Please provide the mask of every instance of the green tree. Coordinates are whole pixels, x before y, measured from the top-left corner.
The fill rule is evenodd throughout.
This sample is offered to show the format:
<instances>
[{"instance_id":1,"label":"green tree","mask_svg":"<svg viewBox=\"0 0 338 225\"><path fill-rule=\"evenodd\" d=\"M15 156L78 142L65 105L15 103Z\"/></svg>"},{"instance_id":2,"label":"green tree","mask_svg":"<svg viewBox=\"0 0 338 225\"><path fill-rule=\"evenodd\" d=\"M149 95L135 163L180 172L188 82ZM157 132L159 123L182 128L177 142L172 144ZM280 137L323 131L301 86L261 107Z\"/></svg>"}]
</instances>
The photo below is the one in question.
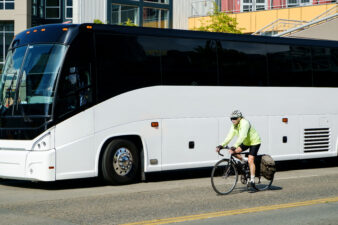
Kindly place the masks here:
<instances>
[{"instance_id":1,"label":"green tree","mask_svg":"<svg viewBox=\"0 0 338 225\"><path fill-rule=\"evenodd\" d=\"M129 17L128 20L122 25L129 26L137 26L136 23L135 25Z\"/></svg>"},{"instance_id":2,"label":"green tree","mask_svg":"<svg viewBox=\"0 0 338 225\"><path fill-rule=\"evenodd\" d=\"M93 23L96 24L104 24L101 20L97 19L94 19Z\"/></svg>"},{"instance_id":3,"label":"green tree","mask_svg":"<svg viewBox=\"0 0 338 225\"><path fill-rule=\"evenodd\" d=\"M202 26L194 30L205 31L214 32L231 33L235 33L239 34L242 33L243 28L237 28L238 23L236 19L231 17L225 13L219 11L219 9L216 3L215 2L213 12L208 14L209 18L211 19L207 21L207 25L202 21L201 20Z\"/></svg>"}]
</instances>

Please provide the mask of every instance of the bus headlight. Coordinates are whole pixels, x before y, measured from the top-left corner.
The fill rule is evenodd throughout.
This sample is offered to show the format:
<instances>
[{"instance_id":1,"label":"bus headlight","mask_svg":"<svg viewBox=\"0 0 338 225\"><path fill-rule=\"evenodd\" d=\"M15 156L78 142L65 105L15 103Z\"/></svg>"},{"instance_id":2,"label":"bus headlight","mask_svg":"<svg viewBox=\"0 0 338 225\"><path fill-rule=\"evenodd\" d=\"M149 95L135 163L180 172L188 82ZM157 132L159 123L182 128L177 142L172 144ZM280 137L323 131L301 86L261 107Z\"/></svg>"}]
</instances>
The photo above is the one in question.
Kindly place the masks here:
<instances>
[{"instance_id":1,"label":"bus headlight","mask_svg":"<svg viewBox=\"0 0 338 225\"><path fill-rule=\"evenodd\" d=\"M52 138L51 140L52 136L50 132L46 134L37 140L33 145L32 150L48 150L52 149Z\"/></svg>"}]
</instances>

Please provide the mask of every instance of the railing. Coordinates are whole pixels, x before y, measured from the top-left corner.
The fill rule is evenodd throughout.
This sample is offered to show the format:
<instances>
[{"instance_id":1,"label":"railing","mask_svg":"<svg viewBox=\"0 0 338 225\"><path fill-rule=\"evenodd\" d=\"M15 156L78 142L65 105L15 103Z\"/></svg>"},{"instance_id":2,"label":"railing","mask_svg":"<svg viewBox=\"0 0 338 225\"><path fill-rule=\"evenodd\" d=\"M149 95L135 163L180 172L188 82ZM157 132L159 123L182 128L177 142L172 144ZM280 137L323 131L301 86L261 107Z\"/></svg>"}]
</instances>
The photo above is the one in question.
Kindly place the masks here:
<instances>
[{"instance_id":1,"label":"railing","mask_svg":"<svg viewBox=\"0 0 338 225\"><path fill-rule=\"evenodd\" d=\"M338 13L338 0L337 0L336 4L337 2L337 4L321 14L310 21L311 22L324 18L325 18Z\"/></svg>"},{"instance_id":2,"label":"railing","mask_svg":"<svg viewBox=\"0 0 338 225\"><path fill-rule=\"evenodd\" d=\"M277 19L254 33L251 35L267 35L271 36L277 34L282 31L288 30L293 28L298 27L307 23L308 21L293 20L283 19Z\"/></svg>"},{"instance_id":3,"label":"railing","mask_svg":"<svg viewBox=\"0 0 338 225\"><path fill-rule=\"evenodd\" d=\"M274 35L272 36L282 36L284 37L289 36L295 33L303 30L308 29L311 27L316 26L323 23L327 22L334 19L338 18L338 13L335 14L321 19L320 19L313 21L299 27L294 28Z\"/></svg>"},{"instance_id":4,"label":"railing","mask_svg":"<svg viewBox=\"0 0 338 225\"><path fill-rule=\"evenodd\" d=\"M254 33L252 34L255 35L259 35L280 36L290 34L295 32L299 29L306 29L315 25L337 18L338 14L338 4L336 4L336 5L327 10L319 15L313 19L309 21L292 20L282 19L278 19L267 25Z\"/></svg>"},{"instance_id":5,"label":"railing","mask_svg":"<svg viewBox=\"0 0 338 225\"><path fill-rule=\"evenodd\" d=\"M299 7L310 6L315 5L330 4L334 3L338 3L338 0L317 0L319 1L313 0L308 2L304 2L304 0L296 0L296 3L288 3L288 0L285 0L284 3L286 4L276 5L268 5L266 4L264 8L262 8L262 4L256 6L260 6L256 8L254 3L250 6L252 6L249 11L249 9L245 10L246 9L237 9L225 10L221 12L232 14L235 13L251 12L256 11L260 11L278 9L290 8ZM265 0L266 2L268 1L266 0ZM245 4L248 5L250 4ZM254 1L256 0L252 0Z\"/></svg>"},{"instance_id":6,"label":"railing","mask_svg":"<svg viewBox=\"0 0 338 225\"><path fill-rule=\"evenodd\" d=\"M309 0L309 2L304 2L307 0L298 0L294 3L288 3L287 5L288 0L283 1L286 4L276 5L267 5L267 4L263 7L262 8L262 4L257 5L253 3L249 6L253 6L249 9L237 9L225 10L221 12L232 14L237 13L239 13L257 11L271 10L275 9L279 9L290 8L307 6L316 5L330 4L334 3L338 3L338 0ZM191 16L194 17L198 17L207 16L209 12L212 12L214 7L215 0L196 0L191 3ZM269 0L265 0L266 2ZM246 4L244 5L248 5L250 4ZM253 0L254 3L255 0Z\"/></svg>"}]
</instances>

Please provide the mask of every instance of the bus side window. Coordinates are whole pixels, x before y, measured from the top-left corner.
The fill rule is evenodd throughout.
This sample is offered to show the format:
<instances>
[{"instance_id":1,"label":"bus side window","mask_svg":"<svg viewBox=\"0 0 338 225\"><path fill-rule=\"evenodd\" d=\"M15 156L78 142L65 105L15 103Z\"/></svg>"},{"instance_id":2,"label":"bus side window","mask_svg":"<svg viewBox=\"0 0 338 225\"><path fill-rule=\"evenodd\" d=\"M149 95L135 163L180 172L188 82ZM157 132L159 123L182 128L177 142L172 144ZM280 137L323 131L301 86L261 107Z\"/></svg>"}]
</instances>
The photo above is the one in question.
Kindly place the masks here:
<instances>
[{"instance_id":1,"label":"bus side window","mask_svg":"<svg viewBox=\"0 0 338 225\"><path fill-rule=\"evenodd\" d=\"M58 117L62 117L67 114L80 111L86 109L92 104L93 100L93 88L91 72L92 70L92 64L91 60L92 56L89 49L88 52L82 50L84 46L88 46L88 38L85 36L80 37L70 47L69 52L66 57L64 68L61 74L58 86L58 94L56 109L56 114Z\"/></svg>"},{"instance_id":2,"label":"bus side window","mask_svg":"<svg viewBox=\"0 0 338 225\"><path fill-rule=\"evenodd\" d=\"M68 72L65 76L61 78L60 85L60 92L59 105L60 109L64 114L82 107L84 107L92 102L92 90L90 72L89 68L83 68L76 66L70 66Z\"/></svg>"}]
</instances>

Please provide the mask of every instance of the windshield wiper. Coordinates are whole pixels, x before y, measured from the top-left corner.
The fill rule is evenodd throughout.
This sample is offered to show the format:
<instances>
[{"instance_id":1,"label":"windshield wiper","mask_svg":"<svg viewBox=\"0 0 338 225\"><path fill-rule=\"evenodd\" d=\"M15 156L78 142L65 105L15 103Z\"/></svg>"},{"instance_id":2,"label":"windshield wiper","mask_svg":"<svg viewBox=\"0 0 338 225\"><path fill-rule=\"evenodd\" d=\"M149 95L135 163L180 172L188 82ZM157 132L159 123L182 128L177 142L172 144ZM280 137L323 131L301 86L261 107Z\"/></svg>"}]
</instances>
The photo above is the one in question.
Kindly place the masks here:
<instances>
[{"instance_id":1,"label":"windshield wiper","mask_svg":"<svg viewBox=\"0 0 338 225\"><path fill-rule=\"evenodd\" d=\"M12 87L14 83L14 81L17 75L17 71L16 70L13 74L13 77L11 81L10 86L6 89L8 90L2 90L2 92L6 92L1 94L4 94L1 104L1 106L4 106L4 105L6 101L6 99L8 99L11 97L11 93L13 88ZM8 107L5 106L7 109ZM7 95L8 92L8 97Z\"/></svg>"}]
</instances>

